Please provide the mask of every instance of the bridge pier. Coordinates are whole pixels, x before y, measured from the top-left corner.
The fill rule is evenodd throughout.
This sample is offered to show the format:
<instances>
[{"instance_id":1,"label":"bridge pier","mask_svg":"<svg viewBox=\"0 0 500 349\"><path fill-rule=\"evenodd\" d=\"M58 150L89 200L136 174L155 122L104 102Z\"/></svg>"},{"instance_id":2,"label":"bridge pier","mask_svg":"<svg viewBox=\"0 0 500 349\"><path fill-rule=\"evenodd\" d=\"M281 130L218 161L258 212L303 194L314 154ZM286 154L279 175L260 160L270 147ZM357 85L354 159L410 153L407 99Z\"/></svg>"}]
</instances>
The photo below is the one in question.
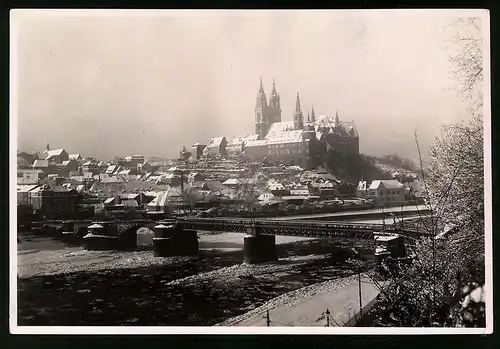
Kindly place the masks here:
<instances>
[{"instance_id":1,"label":"bridge pier","mask_svg":"<svg viewBox=\"0 0 500 349\"><path fill-rule=\"evenodd\" d=\"M83 237L83 246L85 250L114 250L118 249L118 237L106 235L106 229L104 225L98 224L93 224L88 227L89 233ZM109 232L109 226L108 229Z\"/></svg>"},{"instance_id":2,"label":"bridge pier","mask_svg":"<svg viewBox=\"0 0 500 349\"><path fill-rule=\"evenodd\" d=\"M244 238L244 258L245 262L252 264L262 263L272 261L278 260L276 249L276 239L275 235L260 234L260 229L254 226L250 226L246 228L248 233Z\"/></svg>"},{"instance_id":3,"label":"bridge pier","mask_svg":"<svg viewBox=\"0 0 500 349\"><path fill-rule=\"evenodd\" d=\"M154 255L158 257L184 256L197 254L199 248L198 243L197 230L183 229L176 225L166 226L162 224L155 226L154 231L153 245L154 247Z\"/></svg>"},{"instance_id":4,"label":"bridge pier","mask_svg":"<svg viewBox=\"0 0 500 349\"><path fill-rule=\"evenodd\" d=\"M78 243L78 239L76 235L74 230L75 226L74 222L70 221L64 221L63 224L62 231L60 236L63 242L73 245L77 245Z\"/></svg>"}]
</instances>

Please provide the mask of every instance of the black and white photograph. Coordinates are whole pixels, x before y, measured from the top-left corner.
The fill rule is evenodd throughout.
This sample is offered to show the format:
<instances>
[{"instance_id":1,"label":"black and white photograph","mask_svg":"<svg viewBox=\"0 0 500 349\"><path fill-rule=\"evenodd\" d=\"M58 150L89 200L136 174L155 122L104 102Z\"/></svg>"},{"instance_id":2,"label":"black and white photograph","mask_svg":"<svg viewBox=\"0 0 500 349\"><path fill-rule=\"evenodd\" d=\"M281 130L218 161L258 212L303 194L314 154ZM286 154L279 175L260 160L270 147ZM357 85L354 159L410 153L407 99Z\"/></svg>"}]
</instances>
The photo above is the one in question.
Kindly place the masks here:
<instances>
[{"instance_id":1,"label":"black and white photograph","mask_svg":"<svg viewBox=\"0 0 500 349\"><path fill-rule=\"evenodd\" d=\"M485 334L493 332L490 50L490 26L488 10L213 10L13 9L10 14L10 331L17 334L226 333L340 334L467 333Z\"/></svg>"}]
</instances>

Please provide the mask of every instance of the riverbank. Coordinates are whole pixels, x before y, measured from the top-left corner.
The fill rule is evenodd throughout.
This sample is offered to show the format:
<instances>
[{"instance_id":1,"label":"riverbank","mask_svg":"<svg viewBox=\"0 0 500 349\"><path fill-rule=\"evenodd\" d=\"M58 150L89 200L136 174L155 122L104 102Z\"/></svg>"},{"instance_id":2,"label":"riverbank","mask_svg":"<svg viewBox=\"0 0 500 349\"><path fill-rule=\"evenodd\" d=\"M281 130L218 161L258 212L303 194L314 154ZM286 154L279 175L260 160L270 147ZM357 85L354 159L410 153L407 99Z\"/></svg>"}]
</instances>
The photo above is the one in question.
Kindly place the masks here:
<instances>
[{"instance_id":1,"label":"riverbank","mask_svg":"<svg viewBox=\"0 0 500 349\"><path fill-rule=\"evenodd\" d=\"M330 239L291 241L287 236L277 247L279 257L278 261L256 265L243 264L243 250L221 252L212 246L195 256L163 258L152 257L152 251L124 252L113 252L83 251L79 247L18 255L18 259L26 261L31 259L31 263L20 264L21 272L18 279L18 325L71 326L82 325L82 318L88 326L148 325L153 326L213 326L225 320L248 312L279 296L317 283L346 277L355 274L352 266L339 260L337 243ZM223 237L211 237L201 238L209 242Z\"/></svg>"},{"instance_id":2,"label":"riverbank","mask_svg":"<svg viewBox=\"0 0 500 349\"><path fill-rule=\"evenodd\" d=\"M379 288L368 278L362 276L360 280L356 274L347 277L330 280L305 287L288 293L271 300L262 306L247 313L224 321L217 326L326 326L337 327L354 325L360 313L359 287L361 283L361 306L364 312L372 306L380 292Z\"/></svg>"}]
</instances>

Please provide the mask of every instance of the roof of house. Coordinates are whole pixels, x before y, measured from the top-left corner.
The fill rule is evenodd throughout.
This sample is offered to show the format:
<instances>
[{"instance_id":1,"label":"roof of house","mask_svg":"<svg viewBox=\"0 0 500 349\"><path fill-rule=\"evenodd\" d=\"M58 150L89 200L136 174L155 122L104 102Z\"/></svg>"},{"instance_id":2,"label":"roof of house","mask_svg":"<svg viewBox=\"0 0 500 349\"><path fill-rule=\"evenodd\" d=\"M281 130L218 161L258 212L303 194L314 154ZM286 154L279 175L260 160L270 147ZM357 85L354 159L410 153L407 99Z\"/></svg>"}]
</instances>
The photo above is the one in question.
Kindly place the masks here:
<instances>
[{"instance_id":1,"label":"roof of house","mask_svg":"<svg viewBox=\"0 0 500 349\"><path fill-rule=\"evenodd\" d=\"M34 168L44 168L49 166L49 164L48 160L35 160L32 166Z\"/></svg>"},{"instance_id":2,"label":"roof of house","mask_svg":"<svg viewBox=\"0 0 500 349\"><path fill-rule=\"evenodd\" d=\"M213 191L226 191L227 188L219 181L205 181L204 185L202 186L208 188L208 190Z\"/></svg>"},{"instance_id":3,"label":"roof of house","mask_svg":"<svg viewBox=\"0 0 500 349\"><path fill-rule=\"evenodd\" d=\"M18 183L17 188L17 192L20 193L25 193L29 192L34 189L40 186L38 184L26 185L19 185Z\"/></svg>"},{"instance_id":4,"label":"roof of house","mask_svg":"<svg viewBox=\"0 0 500 349\"><path fill-rule=\"evenodd\" d=\"M110 176L112 177L106 177L102 179L100 183L104 183L102 184L109 183L125 183L125 181L121 178L114 176Z\"/></svg>"},{"instance_id":5,"label":"roof of house","mask_svg":"<svg viewBox=\"0 0 500 349\"><path fill-rule=\"evenodd\" d=\"M179 189L175 188L170 188L166 191L163 191L158 193L158 194L147 206L151 207L155 207L157 206L161 207L165 206L169 202L181 201L183 200L181 191Z\"/></svg>"},{"instance_id":6,"label":"roof of house","mask_svg":"<svg viewBox=\"0 0 500 349\"><path fill-rule=\"evenodd\" d=\"M257 198L260 201L264 201L274 199L275 197L272 193L268 192L266 192L262 194Z\"/></svg>"},{"instance_id":7,"label":"roof of house","mask_svg":"<svg viewBox=\"0 0 500 349\"><path fill-rule=\"evenodd\" d=\"M116 198L114 197L109 197L111 198L107 198L104 202L104 204L108 205L113 203L114 201L115 203Z\"/></svg>"},{"instance_id":8,"label":"roof of house","mask_svg":"<svg viewBox=\"0 0 500 349\"><path fill-rule=\"evenodd\" d=\"M58 156L64 153L66 151L62 148L58 149L50 150L46 151L46 160L50 159L51 157Z\"/></svg>"},{"instance_id":9,"label":"roof of house","mask_svg":"<svg viewBox=\"0 0 500 349\"><path fill-rule=\"evenodd\" d=\"M222 183L224 185L237 185L241 184L239 180L235 178L231 178Z\"/></svg>"},{"instance_id":10,"label":"roof of house","mask_svg":"<svg viewBox=\"0 0 500 349\"><path fill-rule=\"evenodd\" d=\"M219 147L225 139L225 137L215 137L213 138L212 138L207 146L207 148Z\"/></svg>"},{"instance_id":11,"label":"roof of house","mask_svg":"<svg viewBox=\"0 0 500 349\"><path fill-rule=\"evenodd\" d=\"M375 190L377 189L381 186L386 189L398 189L403 188L403 184L396 180L374 180L370 185L369 189L371 190Z\"/></svg>"},{"instance_id":12,"label":"roof of house","mask_svg":"<svg viewBox=\"0 0 500 349\"><path fill-rule=\"evenodd\" d=\"M140 195L139 193L126 193L121 195L121 199L126 200L133 200L137 199Z\"/></svg>"},{"instance_id":13,"label":"roof of house","mask_svg":"<svg viewBox=\"0 0 500 349\"><path fill-rule=\"evenodd\" d=\"M22 173L38 173L36 174L44 173L44 171L39 168L34 168L36 169L18 169L17 172Z\"/></svg>"},{"instance_id":14,"label":"roof of house","mask_svg":"<svg viewBox=\"0 0 500 349\"><path fill-rule=\"evenodd\" d=\"M118 165L111 165L106 169L105 173L110 174L114 172L116 170L117 166Z\"/></svg>"},{"instance_id":15,"label":"roof of house","mask_svg":"<svg viewBox=\"0 0 500 349\"><path fill-rule=\"evenodd\" d=\"M67 155L69 156L69 159L74 160L80 159L82 158L80 154L76 153L75 154L71 154Z\"/></svg>"}]
</instances>

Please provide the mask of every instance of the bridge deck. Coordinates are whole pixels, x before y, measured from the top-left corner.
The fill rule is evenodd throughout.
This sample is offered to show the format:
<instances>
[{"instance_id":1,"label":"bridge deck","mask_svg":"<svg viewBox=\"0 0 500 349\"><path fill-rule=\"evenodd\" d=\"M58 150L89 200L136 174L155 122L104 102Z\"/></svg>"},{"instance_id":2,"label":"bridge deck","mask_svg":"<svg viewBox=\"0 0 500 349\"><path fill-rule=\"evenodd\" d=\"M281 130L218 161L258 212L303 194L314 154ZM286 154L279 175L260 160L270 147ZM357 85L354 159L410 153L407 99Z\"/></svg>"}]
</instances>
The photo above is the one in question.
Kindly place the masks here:
<instances>
[{"instance_id":1,"label":"bridge deck","mask_svg":"<svg viewBox=\"0 0 500 349\"><path fill-rule=\"evenodd\" d=\"M265 234L304 236L331 237L361 239L373 239L374 232L392 232L397 233L408 239L418 239L426 235L426 233L413 230L409 227L403 230L396 226L392 225L372 224L353 222L337 222L316 220L298 221L287 221L271 219L256 219L246 218L228 219L206 218L180 218L176 220L163 220L159 221L151 220L121 220L109 221L109 223L129 225L146 226L151 227L158 223L177 224L184 229L202 230L206 231L245 232L250 225L254 226L261 232ZM60 225L66 222L71 222L77 225L83 225L90 224L95 221L86 220L84 221L47 221L38 223L52 225Z\"/></svg>"}]
</instances>

